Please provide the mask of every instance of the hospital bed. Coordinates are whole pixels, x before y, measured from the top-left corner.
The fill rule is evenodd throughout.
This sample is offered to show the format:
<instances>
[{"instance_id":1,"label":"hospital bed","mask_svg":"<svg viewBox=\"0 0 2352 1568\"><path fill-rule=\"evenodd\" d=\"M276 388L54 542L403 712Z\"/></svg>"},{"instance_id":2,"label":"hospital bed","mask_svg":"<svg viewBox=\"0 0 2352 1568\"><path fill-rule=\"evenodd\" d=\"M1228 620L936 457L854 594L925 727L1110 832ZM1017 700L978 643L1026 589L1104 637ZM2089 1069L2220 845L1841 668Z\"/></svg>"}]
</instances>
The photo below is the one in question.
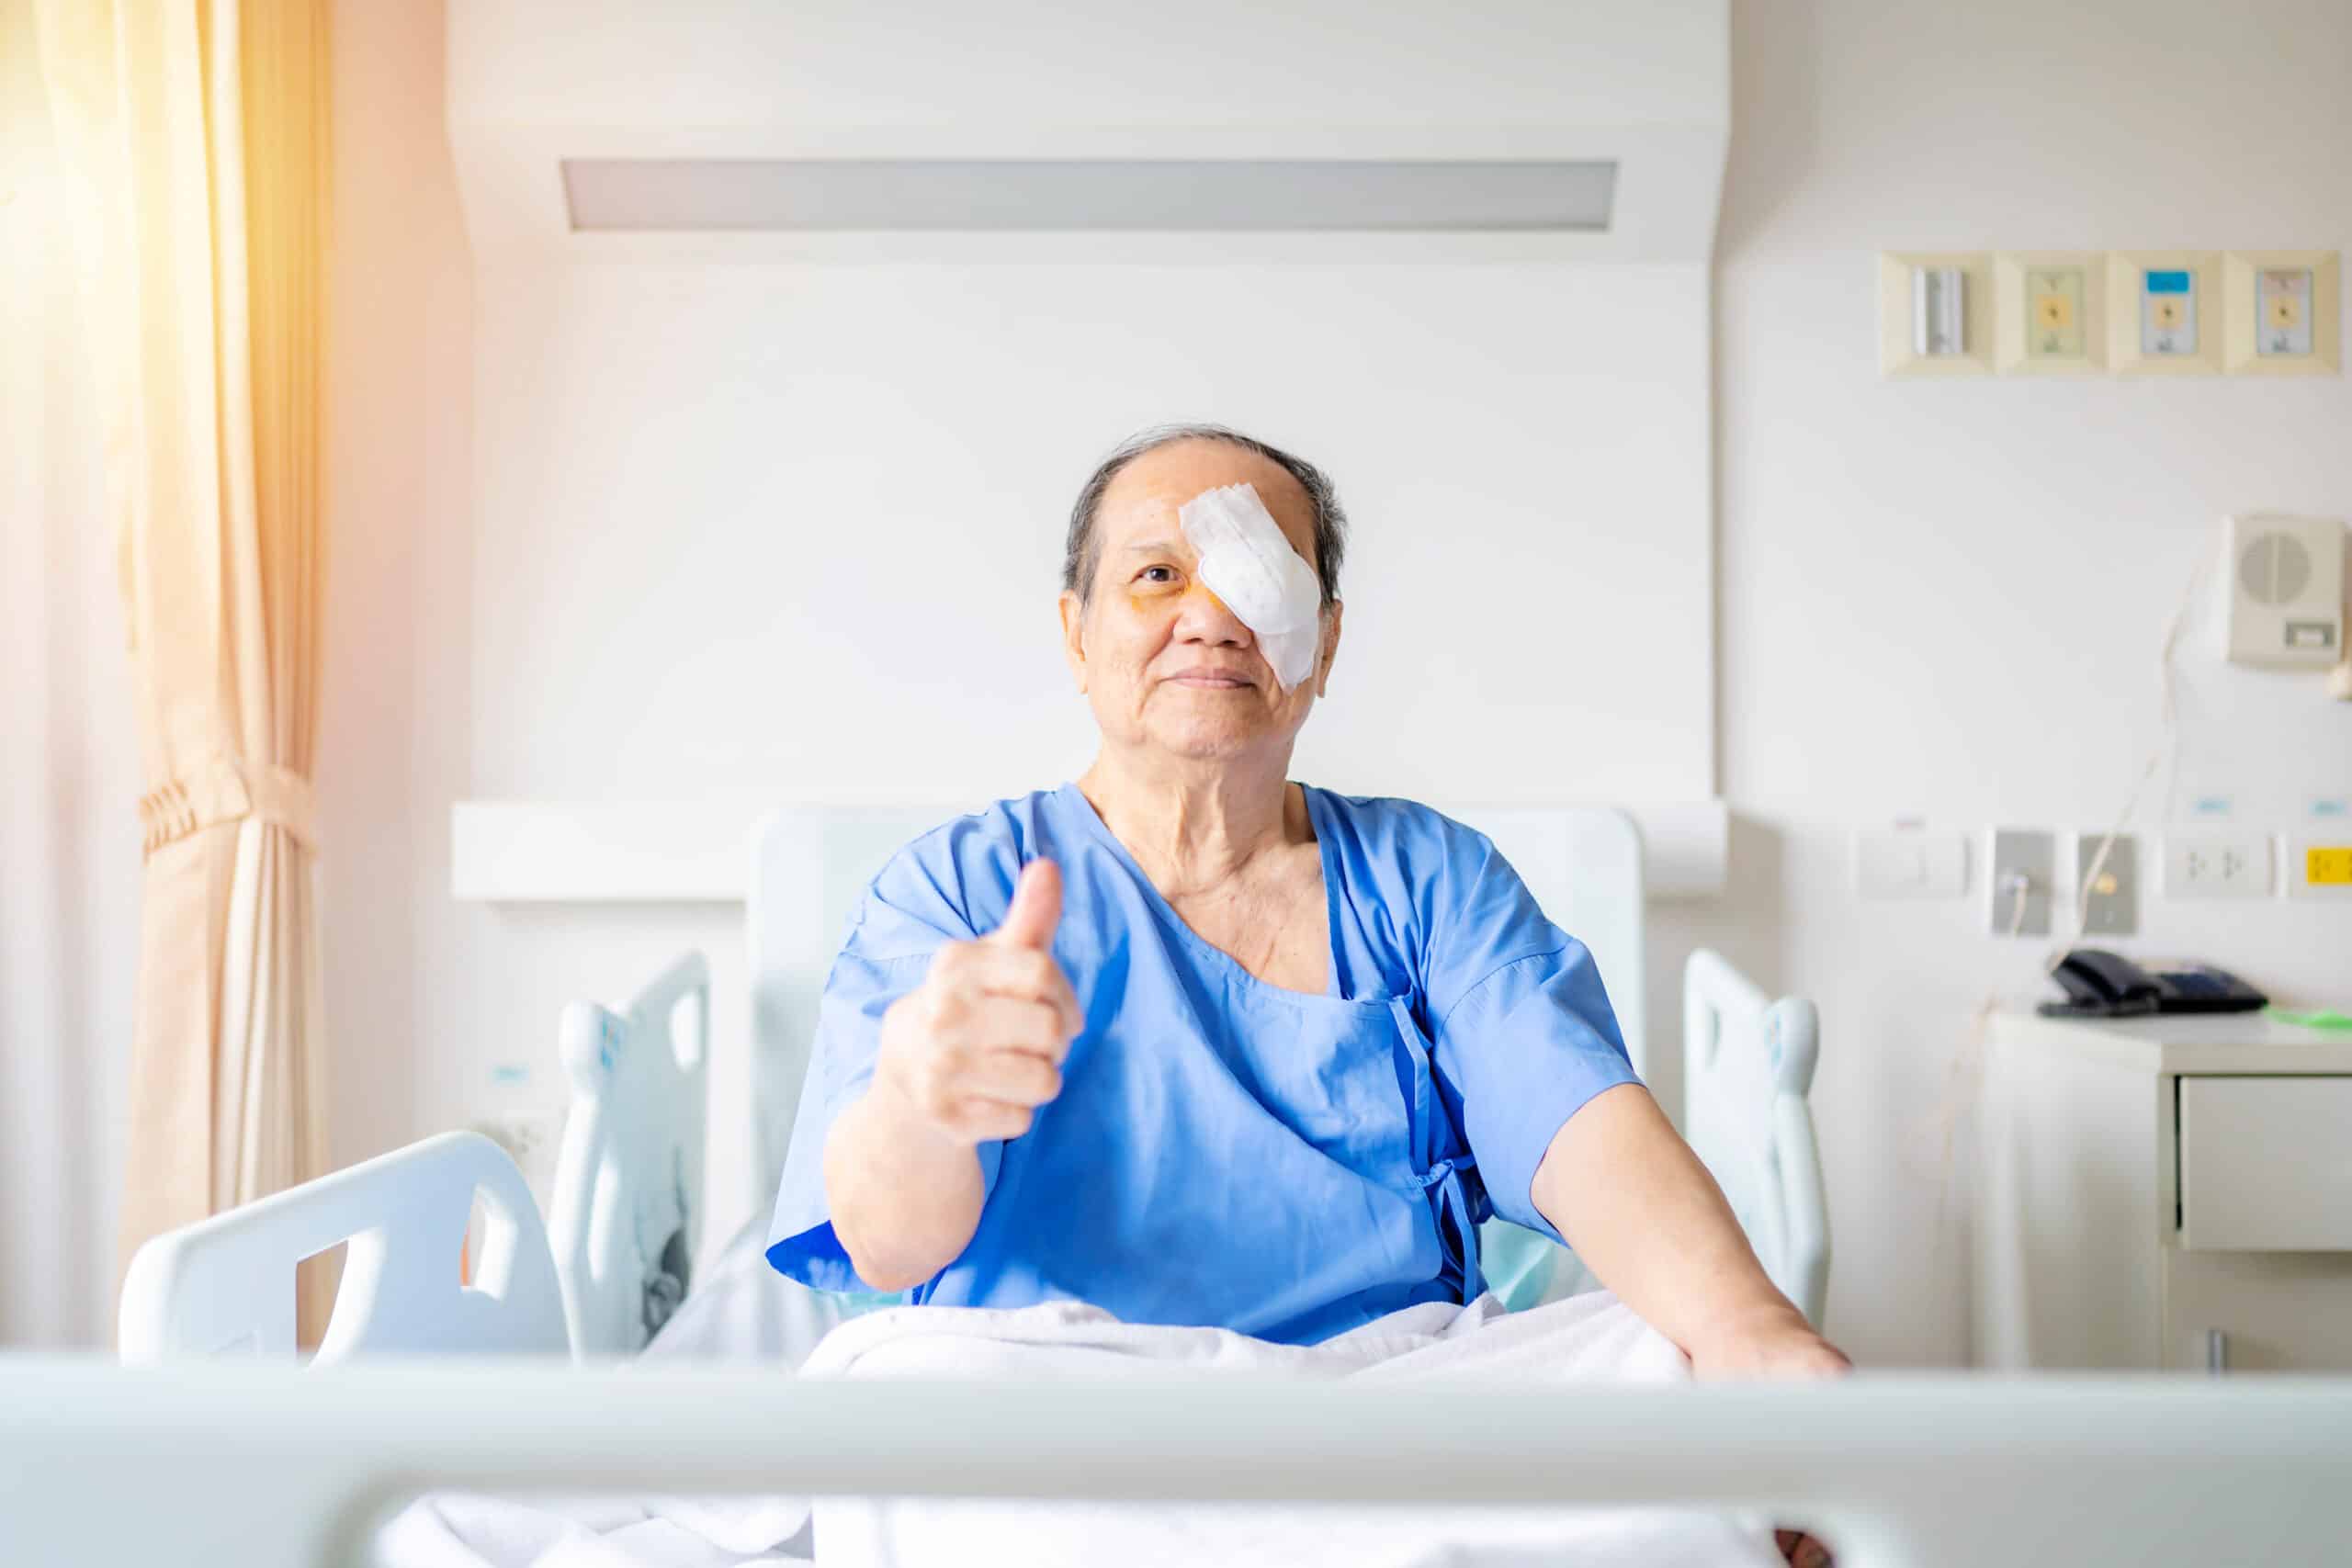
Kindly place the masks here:
<instances>
[{"instance_id":1,"label":"hospital bed","mask_svg":"<svg viewBox=\"0 0 2352 1568\"><path fill-rule=\"evenodd\" d=\"M397 1498L432 1486L848 1491L1006 1496L1766 1504L1835 1539L1844 1562L1956 1562L2070 1542L2077 1561L2273 1554L2252 1545L2343 1540L2344 1519L2322 1508L2315 1453L2341 1456L2352 1405L2338 1389L1967 1385L1862 1379L1849 1387L1577 1394L1577 1419L1563 1421L1557 1399L1481 1392L1434 1414L1426 1393L1411 1397L1412 1445L1365 1438L1397 1428L1401 1397L1358 1389L1122 1386L1114 1396L1080 1389L859 1386L849 1390L712 1371L676 1360L612 1373L545 1359L619 1349L644 1274L691 1227L698 1083L707 1047L681 1039L674 1004L707 991L707 969L682 960L621 1010L566 1012L561 1048L581 1098L564 1138L552 1246L511 1161L484 1139L451 1134L160 1239L134 1265L122 1318L126 1359L168 1361L132 1383L83 1368L18 1365L0 1372L6 1530L37 1547L67 1540L43 1483L59 1466L100 1460L142 1491L183 1562L233 1540L237 1561L324 1561L363 1540ZM1771 1000L1711 953L1685 971L1686 1121L1778 1282L1816 1314L1827 1270L1819 1175L1805 1104L1816 1043L1812 1009ZM349 1237L344 1286L326 1340L302 1377L289 1377L295 1261ZM380 1351L537 1353L538 1366L477 1360L459 1371L370 1359ZM762 1267L689 1292L680 1321L728 1293L797 1292ZM1611 874L1638 953L1638 840ZM489 1221L469 1284L452 1264L470 1211ZM236 1483L268 1474L270 1507L231 1504ZM773 941L781 902L802 893L763 884L761 910ZM623 1106L660 1108L632 1130Z\"/></svg>"},{"instance_id":2,"label":"hospital bed","mask_svg":"<svg viewBox=\"0 0 2352 1568\"><path fill-rule=\"evenodd\" d=\"M521 1348L511 1335L586 1359L638 1353L686 1299L693 1307L676 1337L707 1354L795 1359L813 1332L877 1302L820 1297L775 1276L760 1257L827 972L862 891L897 848L956 814L946 807L786 807L765 818L754 838L746 924L752 987L749 1113L755 1157L744 1191L705 1191L710 1075L710 968L699 953L684 953L617 1007L575 1001L561 1013L556 1050L572 1090L543 1228L519 1183L482 1179L475 1212L489 1228L475 1275L519 1268L526 1300L538 1292L539 1252L550 1248L565 1334L548 1336L537 1323L494 1342L432 1337L465 1316L411 1321L412 1290L432 1295L458 1244L416 1239L462 1182L423 1156L391 1156L157 1239L133 1262L119 1322L125 1358L146 1359L238 1347L290 1353L294 1331L274 1281L273 1251L306 1256L347 1238L345 1300L319 1354L327 1360L381 1348ZM1815 1056L1810 1004L1770 1001L1722 961L1702 953L1686 970L1684 1071L1692 1140L1733 1200L1773 1278L1817 1323L1826 1283L1827 1228L1805 1099ZM1648 1077L1643 867L1638 832L1624 813L1602 807L1470 807L1453 813L1494 840L1552 919L1592 949L1636 1070ZM1494 1287L1517 1307L1597 1287L1563 1248L1498 1221L1481 1239ZM707 1262L700 1292L693 1277L707 1212L728 1208L752 1216ZM432 1140L460 1176L488 1156Z\"/></svg>"},{"instance_id":3,"label":"hospital bed","mask_svg":"<svg viewBox=\"0 0 2352 1568\"><path fill-rule=\"evenodd\" d=\"M136 1261L121 1312L121 1351L133 1362L233 1348L290 1353L294 1328L274 1280L284 1261L350 1238L345 1292L319 1359L325 1363L384 1350L534 1350L589 1359L639 1352L686 1297L692 1305L673 1339L700 1353L791 1362L842 1314L876 1303L819 1296L775 1275L762 1258L764 1211L805 1071L817 994L857 897L891 852L948 814L927 808L785 809L767 819L757 838L749 923L754 980L753 1122L762 1131L754 1218L718 1253L702 1290L688 1297L703 1213L709 1057L709 968L699 953L684 954L618 1008L574 1002L560 1020L557 1050L573 1090L543 1231L521 1182L477 1140L445 1136L157 1240ZM1693 1140L1725 1188L1774 1280L1818 1322L1827 1274L1826 1216L1806 1100L1815 1048L1810 1004L1770 1000L1720 959L1702 953L1686 969L1684 1072ZM1462 813L1498 843L1555 919L1591 946L1611 985L1630 1055L1647 1070L1640 840L1629 818L1609 809L1512 809ZM1562 1247L1496 1221L1484 1239L1492 1283L1514 1305L1532 1305L1598 1285ZM447 1227L469 1200L483 1232L469 1292L447 1292ZM490 1298L507 1303L494 1324L481 1315Z\"/></svg>"}]
</instances>

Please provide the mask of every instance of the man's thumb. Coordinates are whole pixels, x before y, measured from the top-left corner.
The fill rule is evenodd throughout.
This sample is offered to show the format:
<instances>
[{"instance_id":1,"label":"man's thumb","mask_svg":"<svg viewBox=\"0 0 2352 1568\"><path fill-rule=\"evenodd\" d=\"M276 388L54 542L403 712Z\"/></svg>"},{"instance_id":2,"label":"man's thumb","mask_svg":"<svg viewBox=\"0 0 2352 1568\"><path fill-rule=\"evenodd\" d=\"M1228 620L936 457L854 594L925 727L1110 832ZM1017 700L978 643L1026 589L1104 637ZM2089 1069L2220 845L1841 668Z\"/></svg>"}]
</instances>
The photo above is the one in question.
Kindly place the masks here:
<instances>
[{"instance_id":1,"label":"man's thumb","mask_svg":"<svg viewBox=\"0 0 2352 1568\"><path fill-rule=\"evenodd\" d=\"M1062 890L1061 878L1057 866L1049 860L1039 859L1023 867L1005 921L993 934L993 939L1006 945L1048 950L1059 918Z\"/></svg>"}]
</instances>

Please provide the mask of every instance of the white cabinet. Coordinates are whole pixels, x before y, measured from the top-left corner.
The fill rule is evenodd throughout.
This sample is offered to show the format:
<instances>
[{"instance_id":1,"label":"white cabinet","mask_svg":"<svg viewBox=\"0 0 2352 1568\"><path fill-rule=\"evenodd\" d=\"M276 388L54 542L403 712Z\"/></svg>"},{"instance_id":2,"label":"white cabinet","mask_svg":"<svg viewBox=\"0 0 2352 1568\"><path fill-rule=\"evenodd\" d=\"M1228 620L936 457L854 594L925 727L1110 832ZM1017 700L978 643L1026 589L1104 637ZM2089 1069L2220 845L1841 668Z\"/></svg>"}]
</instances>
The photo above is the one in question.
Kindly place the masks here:
<instances>
[{"instance_id":1,"label":"white cabinet","mask_svg":"<svg viewBox=\"0 0 2352 1568\"><path fill-rule=\"evenodd\" d=\"M1978 1119L1972 1314L1976 1363L1996 1368L2169 1368L2352 1371L2352 1038L2288 1026L2254 1015L2084 1021L2003 1012L1992 1020Z\"/></svg>"},{"instance_id":2,"label":"white cabinet","mask_svg":"<svg viewBox=\"0 0 2352 1568\"><path fill-rule=\"evenodd\" d=\"M2193 1252L2181 1249L2165 1258L2165 1338L2161 1366L2208 1371L2216 1349L2230 1371L2352 1371L2352 1252Z\"/></svg>"},{"instance_id":3,"label":"white cabinet","mask_svg":"<svg viewBox=\"0 0 2352 1568\"><path fill-rule=\"evenodd\" d=\"M2352 1076L2192 1076L2177 1079L2181 1248L2208 1251L2352 1251Z\"/></svg>"}]
</instances>

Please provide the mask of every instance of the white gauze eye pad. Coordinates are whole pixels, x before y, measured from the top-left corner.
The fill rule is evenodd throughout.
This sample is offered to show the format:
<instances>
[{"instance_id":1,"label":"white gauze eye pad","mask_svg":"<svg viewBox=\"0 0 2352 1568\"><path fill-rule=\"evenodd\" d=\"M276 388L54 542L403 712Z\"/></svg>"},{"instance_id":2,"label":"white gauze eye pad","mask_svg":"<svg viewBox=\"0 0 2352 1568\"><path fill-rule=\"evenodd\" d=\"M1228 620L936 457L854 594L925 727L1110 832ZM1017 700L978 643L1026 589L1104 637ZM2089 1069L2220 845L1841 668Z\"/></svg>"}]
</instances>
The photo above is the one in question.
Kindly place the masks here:
<instances>
[{"instance_id":1,"label":"white gauze eye pad","mask_svg":"<svg viewBox=\"0 0 2352 1568\"><path fill-rule=\"evenodd\" d=\"M1179 525L1199 557L1199 578L1251 630L1283 689L1287 691L1306 678L1314 668L1319 642L1320 583L1313 569L1291 546L1250 484L1242 483L1205 491L1179 508Z\"/></svg>"}]
</instances>

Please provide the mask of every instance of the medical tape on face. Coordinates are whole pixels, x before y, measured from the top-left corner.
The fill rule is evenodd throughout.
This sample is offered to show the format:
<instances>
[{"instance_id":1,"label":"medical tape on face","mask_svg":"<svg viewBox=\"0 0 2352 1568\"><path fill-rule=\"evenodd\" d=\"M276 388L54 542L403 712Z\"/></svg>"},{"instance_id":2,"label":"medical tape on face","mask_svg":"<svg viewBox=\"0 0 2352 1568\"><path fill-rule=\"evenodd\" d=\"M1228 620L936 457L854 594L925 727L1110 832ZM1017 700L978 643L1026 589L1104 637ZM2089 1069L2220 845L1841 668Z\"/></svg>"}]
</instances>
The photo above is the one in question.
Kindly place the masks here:
<instances>
[{"instance_id":1,"label":"medical tape on face","mask_svg":"<svg viewBox=\"0 0 2352 1568\"><path fill-rule=\"evenodd\" d=\"M1179 525L1199 558L1198 577L1251 631L1283 689L1288 691L1312 673L1319 648L1320 583L1312 567L1293 548L1250 484L1242 483L1205 491L1179 508Z\"/></svg>"}]
</instances>

